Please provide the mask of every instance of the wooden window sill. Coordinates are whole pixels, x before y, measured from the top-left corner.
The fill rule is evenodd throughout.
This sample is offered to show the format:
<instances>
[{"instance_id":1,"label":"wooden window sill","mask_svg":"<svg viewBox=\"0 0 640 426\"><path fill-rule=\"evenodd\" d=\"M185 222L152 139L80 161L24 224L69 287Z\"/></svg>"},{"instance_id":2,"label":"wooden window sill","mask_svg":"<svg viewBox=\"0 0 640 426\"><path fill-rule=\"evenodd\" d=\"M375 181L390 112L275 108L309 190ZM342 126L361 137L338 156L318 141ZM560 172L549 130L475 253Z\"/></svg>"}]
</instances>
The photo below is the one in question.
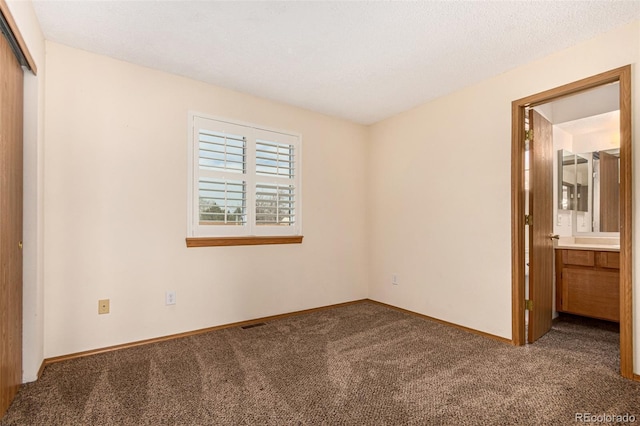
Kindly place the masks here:
<instances>
[{"instance_id":1,"label":"wooden window sill","mask_svg":"<svg viewBox=\"0 0 640 426\"><path fill-rule=\"evenodd\" d=\"M301 244L304 236L269 236L267 237L198 237L186 238L186 244L188 248L197 247L228 246L251 245L284 244Z\"/></svg>"}]
</instances>

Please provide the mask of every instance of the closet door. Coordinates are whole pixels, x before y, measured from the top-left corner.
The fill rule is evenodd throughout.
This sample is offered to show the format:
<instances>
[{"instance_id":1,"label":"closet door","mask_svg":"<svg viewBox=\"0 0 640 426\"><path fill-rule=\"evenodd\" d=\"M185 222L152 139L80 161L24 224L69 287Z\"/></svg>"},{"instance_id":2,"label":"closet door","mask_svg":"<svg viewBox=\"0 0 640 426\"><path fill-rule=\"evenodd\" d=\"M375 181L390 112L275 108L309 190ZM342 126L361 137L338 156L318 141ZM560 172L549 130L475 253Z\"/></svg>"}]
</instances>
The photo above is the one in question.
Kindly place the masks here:
<instances>
[{"instance_id":1,"label":"closet door","mask_svg":"<svg viewBox=\"0 0 640 426\"><path fill-rule=\"evenodd\" d=\"M22 253L23 151L23 71L5 37L0 34L0 213L1 217L0 224L0 417L4 414L16 393L22 380Z\"/></svg>"}]
</instances>

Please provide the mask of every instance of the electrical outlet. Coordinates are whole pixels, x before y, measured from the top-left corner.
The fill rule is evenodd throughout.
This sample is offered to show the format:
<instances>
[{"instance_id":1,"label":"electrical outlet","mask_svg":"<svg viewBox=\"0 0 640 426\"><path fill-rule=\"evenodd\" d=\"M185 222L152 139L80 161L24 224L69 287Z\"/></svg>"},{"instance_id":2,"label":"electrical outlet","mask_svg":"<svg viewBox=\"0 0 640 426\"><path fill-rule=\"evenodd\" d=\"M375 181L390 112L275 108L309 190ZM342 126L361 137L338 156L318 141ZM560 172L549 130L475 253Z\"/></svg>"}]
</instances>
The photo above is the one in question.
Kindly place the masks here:
<instances>
[{"instance_id":1,"label":"electrical outlet","mask_svg":"<svg viewBox=\"0 0 640 426\"><path fill-rule=\"evenodd\" d=\"M98 314L108 314L110 311L110 300L108 299L103 299L98 301Z\"/></svg>"},{"instance_id":2,"label":"electrical outlet","mask_svg":"<svg viewBox=\"0 0 640 426\"><path fill-rule=\"evenodd\" d=\"M165 304L168 305L175 305L176 303L176 292L174 291L167 291L165 295Z\"/></svg>"},{"instance_id":3,"label":"electrical outlet","mask_svg":"<svg viewBox=\"0 0 640 426\"><path fill-rule=\"evenodd\" d=\"M398 274L394 273L393 272L391 279L392 286L393 285L398 285L399 283L399 278Z\"/></svg>"}]
</instances>

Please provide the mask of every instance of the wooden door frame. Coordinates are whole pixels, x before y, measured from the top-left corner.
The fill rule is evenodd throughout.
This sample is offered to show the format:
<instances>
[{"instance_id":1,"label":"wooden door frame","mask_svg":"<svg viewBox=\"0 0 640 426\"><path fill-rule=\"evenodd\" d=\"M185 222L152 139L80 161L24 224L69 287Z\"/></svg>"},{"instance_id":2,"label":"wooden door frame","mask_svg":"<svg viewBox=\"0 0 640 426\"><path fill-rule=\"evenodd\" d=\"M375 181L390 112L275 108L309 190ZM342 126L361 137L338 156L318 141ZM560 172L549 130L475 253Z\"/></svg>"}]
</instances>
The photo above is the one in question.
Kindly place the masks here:
<instances>
[{"instance_id":1,"label":"wooden door frame","mask_svg":"<svg viewBox=\"0 0 640 426\"><path fill-rule=\"evenodd\" d=\"M517 345L525 345L525 335L524 307L525 297L525 222L524 156L525 150L524 112L526 107L531 107L543 104L609 83L620 82L620 88L620 243L620 372L623 377L633 379L633 341L632 254L632 145L631 122L631 65L622 67L517 100L512 102L511 188L512 266L512 344Z\"/></svg>"}]
</instances>

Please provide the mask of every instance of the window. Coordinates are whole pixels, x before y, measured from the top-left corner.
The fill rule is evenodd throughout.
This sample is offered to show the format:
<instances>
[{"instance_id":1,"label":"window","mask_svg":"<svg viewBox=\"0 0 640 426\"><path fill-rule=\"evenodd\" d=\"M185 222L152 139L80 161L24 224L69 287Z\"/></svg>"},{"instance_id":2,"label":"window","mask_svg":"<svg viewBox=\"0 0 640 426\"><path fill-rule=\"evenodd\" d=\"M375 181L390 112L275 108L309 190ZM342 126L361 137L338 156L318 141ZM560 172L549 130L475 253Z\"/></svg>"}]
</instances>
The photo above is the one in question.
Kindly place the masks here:
<instances>
[{"instance_id":1,"label":"window","mask_svg":"<svg viewBox=\"0 0 640 426\"><path fill-rule=\"evenodd\" d=\"M300 136L266 129L257 126L242 124L190 114L189 169L189 191L188 246L251 244L301 242L301 199L300 194L301 151ZM292 239L278 237L300 237Z\"/></svg>"}]
</instances>

